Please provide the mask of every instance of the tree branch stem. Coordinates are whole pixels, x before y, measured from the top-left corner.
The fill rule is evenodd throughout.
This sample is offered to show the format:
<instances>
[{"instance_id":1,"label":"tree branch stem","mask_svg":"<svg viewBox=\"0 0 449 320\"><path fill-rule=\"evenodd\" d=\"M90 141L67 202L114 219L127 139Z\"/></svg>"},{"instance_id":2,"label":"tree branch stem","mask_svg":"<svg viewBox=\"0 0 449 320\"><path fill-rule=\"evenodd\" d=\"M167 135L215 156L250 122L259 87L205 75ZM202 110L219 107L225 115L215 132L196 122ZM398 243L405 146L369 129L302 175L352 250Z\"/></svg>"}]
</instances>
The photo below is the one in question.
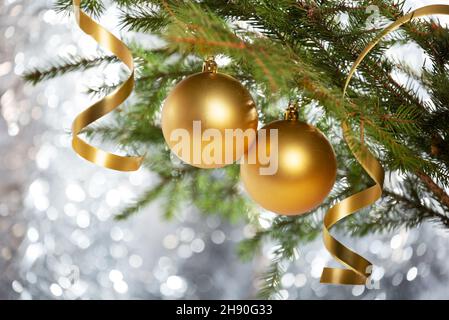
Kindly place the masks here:
<instances>
[{"instance_id":1,"label":"tree branch stem","mask_svg":"<svg viewBox=\"0 0 449 320\"><path fill-rule=\"evenodd\" d=\"M444 205L449 208L449 195L439 186L432 180L432 178L423 172L417 172L417 175L421 180L427 187L440 201Z\"/></svg>"}]
</instances>

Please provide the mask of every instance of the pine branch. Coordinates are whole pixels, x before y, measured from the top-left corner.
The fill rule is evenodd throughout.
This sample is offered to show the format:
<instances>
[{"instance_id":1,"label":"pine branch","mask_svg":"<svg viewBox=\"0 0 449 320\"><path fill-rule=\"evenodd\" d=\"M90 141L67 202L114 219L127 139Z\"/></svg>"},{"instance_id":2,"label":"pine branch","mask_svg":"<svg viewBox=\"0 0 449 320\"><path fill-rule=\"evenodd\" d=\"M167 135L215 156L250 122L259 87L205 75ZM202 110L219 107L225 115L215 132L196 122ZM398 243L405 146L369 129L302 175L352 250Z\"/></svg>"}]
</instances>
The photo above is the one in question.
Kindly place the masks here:
<instances>
[{"instance_id":1,"label":"pine branch","mask_svg":"<svg viewBox=\"0 0 449 320\"><path fill-rule=\"evenodd\" d=\"M88 14L98 18L104 11L105 7L102 1L98 0L83 0L81 3L81 9ZM67 14L71 14L73 10L73 0L57 0L54 5L55 12Z\"/></svg>"},{"instance_id":2,"label":"pine branch","mask_svg":"<svg viewBox=\"0 0 449 320\"><path fill-rule=\"evenodd\" d=\"M417 213L417 218L415 219L415 223L409 224L405 227L411 228L415 227L421 222L427 219L430 220L439 222L443 227L449 228L449 217L434 210L426 206L421 203L418 198L414 200L410 199L405 196L390 191L386 191L385 194L404 206L406 208L415 210Z\"/></svg>"},{"instance_id":3,"label":"pine branch","mask_svg":"<svg viewBox=\"0 0 449 320\"><path fill-rule=\"evenodd\" d=\"M322 225L320 220L314 212L305 216L289 217L280 216L275 218L270 228L265 230L259 230L252 238L244 240L239 244L238 251L240 257L245 260L251 259L259 250L264 241L275 241L275 248L272 254L273 257L270 265L260 278L261 284L258 294L259 298L269 299L278 297L277 294L280 288L280 280L285 269L283 265L297 257L297 249L299 245L307 243L315 239L321 233Z\"/></svg>"},{"instance_id":4,"label":"pine branch","mask_svg":"<svg viewBox=\"0 0 449 320\"><path fill-rule=\"evenodd\" d=\"M172 180L173 181L168 188L167 193L166 201L164 209L164 217L166 220L170 220L174 218L176 214L176 212L181 206L188 197L188 193L187 191L189 186L185 183L185 179Z\"/></svg>"},{"instance_id":5,"label":"pine branch","mask_svg":"<svg viewBox=\"0 0 449 320\"><path fill-rule=\"evenodd\" d=\"M261 285L257 295L261 299L274 299L278 297L278 293L281 288L281 281L282 275L285 271L282 265L283 261L283 255L282 248L278 248L275 253L275 256L272 260L270 265L264 274L260 277Z\"/></svg>"},{"instance_id":6,"label":"pine branch","mask_svg":"<svg viewBox=\"0 0 449 320\"><path fill-rule=\"evenodd\" d=\"M342 224L336 227L337 229L354 237L361 237L374 233L384 234L393 232L402 228L412 229L417 227L427 220L439 224L445 228L449 228L449 217L434 210L422 204L419 198L406 196L390 190L384 190L382 203L370 211L370 213L362 213Z\"/></svg>"},{"instance_id":7,"label":"pine branch","mask_svg":"<svg viewBox=\"0 0 449 320\"><path fill-rule=\"evenodd\" d=\"M70 72L77 71L82 71L105 64L110 63L118 62L118 59L114 56L83 57L70 55L66 57L60 57L46 66L31 69L24 74L24 79L34 85L40 82L64 75Z\"/></svg>"},{"instance_id":8,"label":"pine branch","mask_svg":"<svg viewBox=\"0 0 449 320\"><path fill-rule=\"evenodd\" d=\"M85 93L89 95L94 98L102 98L106 96L115 90L122 83L116 83L118 84L113 84L111 85L105 84L97 86L90 86L86 89Z\"/></svg>"},{"instance_id":9,"label":"pine branch","mask_svg":"<svg viewBox=\"0 0 449 320\"><path fill-rule=\"evenodd\" d=\"M269 237L270 230L260 230L252 237L241 241L238 245L237 251L238 255L241 260L246 262L252 259L260 252L261 246L264 240Z\"/></svg>"},{"instance_id":10,"label":"pine branch","mask_svg":"<svg viewBox=\"0 0 449 320\"><path fill-rule=\"evenodd\" d=\"M82 131L90 138L94 137L99 138L104 142L114 142L120 144L120 145L129 147L136 144L149 143L153 143L155 144L164 142L160 127L137 122L134 126L124 126L119 123L115 125L92 125ZM117 118L121 117L117 114Z\"/></svg>"},{"instance_id":11,"label":"pine branch","mask_svg":"<svg viewBox=\"0 0 449 320\"><path fill-rule=\"evenodd\" d=\"M160 34L161 32L170 22L169 17L165 12L159 9L152 7L139 7L137 8L133 8L127 11L123 11L121 16L120 23L122 27L131 30L138 32L150 32Z\"/></svg>"},{"instance_id":12,"label":"pine branch","mask_svg":"<svg viewBox=\"0 0 449 320\"><path fill-rule=\"evenodd\" d=\"M417 172L417 175L421 180L428 188L440 201L443 204L448 208L449 208L449 195L440 187L432 180L432 178L428 176L428 175L421 171L422 172Z\"/></svg>"},{"instance_id":13,"label":"pine branch","mask_svg":"<svg viewBox=\"0 0 449 320\"><path fill-rule=\"evenodd\" d=\"M137 6L141 6L150 4L153 1L149 0L113 0L113 2L122 8L134 8Z\"/></svg>"},{"instance_id":14,"label":"pine branch","mask_svg":"<svg viewBox=\"0 0 449 320\"><path fill-rule=\"evenodd\" d=\"M142 195L132 204L127 207L119 214L115 216L115 220L124 220L135 214L159 197L166 187L167 180L163 179L157 185L146 192Z\"/></svg>"},{"instance_id":15,"label":"pine branch","mask_svg":"<svg viewBox=\"0 0 449 320\"><path fill-rule=\"evenodd\" d=\"M247 218L245 215L253 209L251 203L241 196L240 191L237 185L239 178L239 167L236 165L232 165L218 171L213 174L200 170L196 170L192 176L190 195L192 200L196 207L206 214L218 214L233 224Z\"/></svg>"}]
</instances>

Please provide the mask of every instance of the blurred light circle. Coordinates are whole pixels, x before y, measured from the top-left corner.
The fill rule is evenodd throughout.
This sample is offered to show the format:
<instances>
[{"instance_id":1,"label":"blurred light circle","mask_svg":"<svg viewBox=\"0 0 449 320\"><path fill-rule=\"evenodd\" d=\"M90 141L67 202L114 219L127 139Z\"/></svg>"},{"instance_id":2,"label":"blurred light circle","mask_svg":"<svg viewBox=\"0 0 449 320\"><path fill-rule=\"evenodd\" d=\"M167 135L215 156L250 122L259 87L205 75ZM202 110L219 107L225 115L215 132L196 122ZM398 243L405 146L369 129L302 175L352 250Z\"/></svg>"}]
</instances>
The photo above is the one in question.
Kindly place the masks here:
<instances>
[{"instance_id":1,"label":"blurred light circle","mask_svg":"<svg viewBox=\"0 0 449 320\"><path fill-rule=\"evenodd\" d=\"M114 269L109 272L109 279L113 282L118 282L123 280L123 274L119 271Z\"/></svg>"},{"instance_id":2,"label":"blurred light circle","mask_svg":"<svg viewBox=\"0 0 449 320\"><path fill-rule=\"evenodd\" d=\"M113 286L115 291L121 294L123 294L127 292L128 291L128 287L127 283L121 280L121 281L114 282L114 284Z\"/></svg>"},{"instance_id":3,"label":"blurred light circle","mask_svg":"<svg viewBox=\"0 0 449 320\"><path fill-rule=\"evenodd\" d=\"M163 244L165 248L170 249L175 249L178 245L179 241L177 236L172 234L168 234L170 235L165 236L163 240Z\"/></svg>"},{"instance_id":4,"label":"blurred light circle","mask_svg":"<svg viewBox=\"0 0 449 320\"><path fill-rule=\"evenodd\" d=\"M202 239L196 238L198 239L193 240L190 246L192 251L196 253L199 253L203 251L205 247L204 241Z\"/></svg>"},{"instance_id":5,"label":"blurred light circle","mask_svg":"<svg viewBox=\"0 0 449 320\"><path fill-rule=\"evenodd\" d=\"M133 254L129 257L129 263L131 267L135 268L139 268L141 267L143 263L143 260L139 255Z\"/></svg>"},{"instance_id":6,"label":"blurred light circle","mask_svg":"<svg viewBox=\"0 0 449 320\"><path fill-rule=\"evenodd\" d=\"M416 278L418 273L418 269L416 267L412 267L412 269L411 267L407 273L407 276L406 277L408 281L412 281Z\"/></svg>"},{"instance_id":7,"label":"blurred light circle","mask_svg":"<svg viewBox=\"0 0 449 320\"><path fill-rule=\"evenodd\" d=\"M54 296L59 297L63 294L63 290L62 289L58 284L54 283L52 285L51 283L50 290L51 292Z\"/></svg>"},{"instance_id":8,"label":"blurred light circle","mask_svg":"<svg viewBox=\"0 0 449 320\"><path fill-rule=\"evenodd\" d=\"M226 237L223 231L219 230L216 230L212 232L211 237L211 241L216 244L221 244L225 241Z\"/></svg>"},{"instance_id":9,"label":"blurred light circle","mask_svg":"<svg viewBox=\"0 0 449 320\"><path fill-rule=\"evenodd\" d=\"M295 278L295 286L299 288L304 286L306 284L307 280L307 278L305 274L299 273L301 274L297 274Z\"/></svg>"}]
</instances>

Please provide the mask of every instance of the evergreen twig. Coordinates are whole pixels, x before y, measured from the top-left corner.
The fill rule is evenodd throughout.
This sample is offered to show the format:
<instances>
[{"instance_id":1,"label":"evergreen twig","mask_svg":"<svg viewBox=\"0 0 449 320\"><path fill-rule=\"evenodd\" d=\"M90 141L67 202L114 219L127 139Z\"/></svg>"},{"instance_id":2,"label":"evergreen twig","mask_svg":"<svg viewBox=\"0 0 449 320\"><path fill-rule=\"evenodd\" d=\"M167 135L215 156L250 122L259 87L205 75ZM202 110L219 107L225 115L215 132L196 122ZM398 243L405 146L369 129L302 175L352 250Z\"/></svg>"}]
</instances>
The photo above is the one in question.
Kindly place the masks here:
<instances>
[{"instance_id":1,"label":"evergreen twig","mask_svg":"<svg viewBox=\"0 0 449 320\"><path fill-rule=\"evenodd\" d=\"M118 62L118 59L114 56L83 57L71 55L65 57L60 57L56 59L50 64L46 66L38 67L32 69L25 72L24 79L34 85L40 82L54 78L75 71L82 71L105 64L110 63Z\"/></svg>"}]
</instances>

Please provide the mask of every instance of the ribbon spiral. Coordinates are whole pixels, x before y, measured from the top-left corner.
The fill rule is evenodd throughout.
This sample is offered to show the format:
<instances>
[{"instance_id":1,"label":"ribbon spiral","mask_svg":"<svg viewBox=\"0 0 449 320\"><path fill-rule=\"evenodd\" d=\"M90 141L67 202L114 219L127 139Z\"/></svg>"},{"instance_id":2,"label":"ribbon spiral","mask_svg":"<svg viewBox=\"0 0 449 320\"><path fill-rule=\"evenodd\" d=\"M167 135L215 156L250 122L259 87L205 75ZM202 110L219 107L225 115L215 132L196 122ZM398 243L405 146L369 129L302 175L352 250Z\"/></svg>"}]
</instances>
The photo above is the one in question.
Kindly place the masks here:
<instances>
[{"instance_id":1,"label":"ribbon spiral","mask_svg":"<svg viewBox=\"0 0 449 320\"><path fill-rule=\"evenodd\" d=\"M130 77L111 93L82 112L78 114L72 124L72 147L77 154L89 161L104 167L120 171L134 171L140 168L144 157L132 157L115 155L92 146L80 138L78 135L85 127L114 110L128 98L133 91L134 83L134 66L133 57L130 51L124 43L107 30L93 20L82 11L80 7L81 0L73 0L74 11L77 23L83 32L89 35L100 45L107 49L120 59L131 71Z\"/></svg>"},{"instance_id":2,"label":"ribbon spiral","mask_svg":"<svg viewBox=\"0 0 449 320\"><path fill-rule=\"evenodd\" d=\"M384 177L384 171L380 163L370 151L363 145L355 149L356 144L351 133L351 129L347 121L343 121L342 125L344 137L352 153L365 170L374 181L375 185L370 187L347 198L338 203L327 212L324 218L323 235L324 245L333 257L348 269L324 268L320 280L321 283L335 284L365 285L372 270L372 264L364 258L343 245L332 236L329 231L334 225L343 219L353 214L359 210L374 203L381 197L382 193ZM350 71L343 90L343 104L345 99L348 86L356 70L363 60L368 54L383 38L389 34L415 18L436 14L440 14L449 15L449 5L430 5L418 9L403 16L388 26L371 42L367 45L354 63Z\"/></svg>"}]
</instances>

